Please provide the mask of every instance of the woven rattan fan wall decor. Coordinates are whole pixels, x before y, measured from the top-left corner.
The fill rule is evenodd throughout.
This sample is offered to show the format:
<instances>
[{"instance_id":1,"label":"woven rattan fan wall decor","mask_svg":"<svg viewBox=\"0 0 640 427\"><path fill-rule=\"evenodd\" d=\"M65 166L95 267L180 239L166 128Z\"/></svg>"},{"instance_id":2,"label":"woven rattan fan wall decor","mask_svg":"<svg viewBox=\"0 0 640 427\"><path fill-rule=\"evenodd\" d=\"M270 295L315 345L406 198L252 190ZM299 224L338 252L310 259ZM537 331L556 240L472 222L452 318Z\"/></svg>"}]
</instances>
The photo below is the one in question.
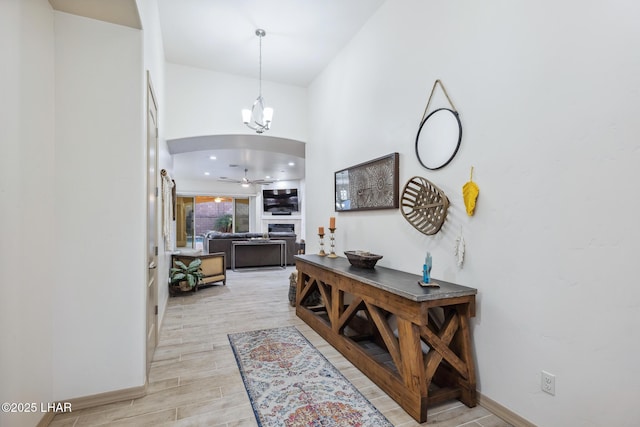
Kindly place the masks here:
<instances>
[{"instance_id":1,"label":"woven rattan fan wall decor","mask_svg":"<svg viewBox=\"0 0 640 427\"><path fill-rule=\"evenodd\" d=\"M406 220L416 229L426 235L432 235L437 233L441 228L446 218L449 202L447 197L442 190L426 179L421 177L415 176L408 181L403 190L401 198L401 211Z\"/></svg>"}]
</instances>

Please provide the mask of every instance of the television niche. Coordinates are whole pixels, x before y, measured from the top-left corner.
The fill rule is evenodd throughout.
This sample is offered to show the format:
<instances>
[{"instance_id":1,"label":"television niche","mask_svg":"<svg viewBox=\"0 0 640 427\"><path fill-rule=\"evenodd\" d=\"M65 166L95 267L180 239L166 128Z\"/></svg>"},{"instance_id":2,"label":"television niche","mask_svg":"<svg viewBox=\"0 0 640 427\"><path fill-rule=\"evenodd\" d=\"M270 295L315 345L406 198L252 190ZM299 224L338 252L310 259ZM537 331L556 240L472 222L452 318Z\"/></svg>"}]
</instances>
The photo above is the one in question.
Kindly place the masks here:
<instances>
[{"instance_id":1,"label":"television niche","mask_svg":"<svg viewBox=\"0 0 640 427\"><path fill-rule=\"evenodd\" d=\"M299 212L298 193L297 189L263 189L263 208L265 213L269 212L273 214L289 215L294 212Z\"/></svg>"}]
</instances>

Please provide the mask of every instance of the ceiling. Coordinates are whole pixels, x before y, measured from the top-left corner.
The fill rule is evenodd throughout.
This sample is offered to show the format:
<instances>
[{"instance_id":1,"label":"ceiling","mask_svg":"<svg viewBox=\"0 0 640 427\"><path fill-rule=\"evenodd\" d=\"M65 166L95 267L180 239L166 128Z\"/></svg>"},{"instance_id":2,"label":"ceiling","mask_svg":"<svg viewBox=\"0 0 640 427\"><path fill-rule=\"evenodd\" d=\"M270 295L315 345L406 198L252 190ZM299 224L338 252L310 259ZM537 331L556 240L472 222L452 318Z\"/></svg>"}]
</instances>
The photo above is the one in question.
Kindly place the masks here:
<instances>
[{"instance_id":1,"label":"ceiling","mask_svg":"<svg viewBox=\"0 0 640 427\"><path fill-rule=\"evenodd\" d=\"M263 79L285 84L306 87L359 30L385 0L158 0L161 27L166 59L170 62L255 78L258 74L259 39L255 34L255 29L262 28L267 32L262 42L263 60Z\"/></svg>"},{"instance_id":2,"label":"ceiling","mask_svg":"<svg viewBox=\"0 0 640 427\"><path fill-rule=\"evenodd\" d=\"M135 0L109 0L108 5L102 0L49 0L49 2L54 9L60 11L116 24L127 26L138 29L142 29L137 7Z\"/></svg>"},{"instance_id":3,"label":"ceiling","mask_svg":"<svg viewBox=\"0 0 640 427\"><path fill-rule=\"evenodd\" d=\"M245 176L244 168L248 169L246 177L250 180L264 179L278 181L297 180L305 177L305 144L299 141L256 134L257 135L215 135L191 137L168 141L168 148L174 159L174 175L180 179L197 180L210 180L214 181L222 177L234 179L240 179ZM251 147L260 147L259 151Z\"/></svg>"},{"instance_id":4,"label":"ceiling","mask_svg":"<svg viewBox=\"0 0 640 427\"><path fill-rule=\"evenodd\" d=\"M262 79L306 88L329 62L354 36L385 0L157 0L165 57L168 62L254 78L258 77L259 38L254 34L257 28L263 28L267 33L262 42ZM187 179L202 179L207 168L212 169L208 178L214 180L222 176L241 179L247 166L249 179L263 178L267 175L281 179L299 179L304 177L304 151L301 157L298 151L280 151L270 149L257 151L242 147L231 147L217 136L209 138L209 146L200 145L202 152L174 153L174 176ZM141 28L135 0L48 0L54 9L135 28ZM211 161L212 150L216 151L216 162ZM272 141L275 147L282 146L276 141ZM252 135L270 140L268 136ZM233 163L240 167L228 167ZM291 162L296 164L292 167L287 164Z\"/></svg>"}]
</instances>

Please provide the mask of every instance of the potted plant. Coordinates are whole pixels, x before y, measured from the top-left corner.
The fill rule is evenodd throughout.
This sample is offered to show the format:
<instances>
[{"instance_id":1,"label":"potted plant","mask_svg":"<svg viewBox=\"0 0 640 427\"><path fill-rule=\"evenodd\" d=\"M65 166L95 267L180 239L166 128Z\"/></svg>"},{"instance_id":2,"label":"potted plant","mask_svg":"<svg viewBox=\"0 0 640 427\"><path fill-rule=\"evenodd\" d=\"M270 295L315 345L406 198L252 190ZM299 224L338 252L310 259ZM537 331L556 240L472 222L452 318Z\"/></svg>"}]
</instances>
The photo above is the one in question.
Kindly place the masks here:
<instances>
[{"instance_id":1,"label":"potted plant","mask_svg":"<svg viewBox=\"0 0 640 427\"><path fill-rule=\"evenodd\" d=\"M232 231L232 223L233 219L231 214L224 214L216 219L214 227L215 230L222 232L227 232L227 233Z\"/></svg>"},{"instance_id":2,"label":"potted plant","mask_svg":"<svg viewBox=\"0 0 640 427\"><path fill-rule=\"evenodd\" d=\"M203 276L201 268L202 261L199 257L190 262L188 266L179 260L175 260L174 265L170 270L170 283L173 289L179 288L182 291L189 291L194 289L199 283Z\"/></svg>"}]
</instances>

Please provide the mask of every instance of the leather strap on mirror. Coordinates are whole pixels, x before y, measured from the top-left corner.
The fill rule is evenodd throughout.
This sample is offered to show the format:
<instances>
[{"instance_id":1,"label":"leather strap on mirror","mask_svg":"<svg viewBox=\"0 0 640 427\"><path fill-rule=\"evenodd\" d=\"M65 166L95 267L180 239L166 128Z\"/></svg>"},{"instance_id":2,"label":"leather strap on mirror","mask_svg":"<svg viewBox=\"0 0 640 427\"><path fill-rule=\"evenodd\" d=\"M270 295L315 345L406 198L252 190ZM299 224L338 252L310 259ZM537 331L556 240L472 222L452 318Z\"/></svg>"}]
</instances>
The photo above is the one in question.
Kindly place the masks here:
<instances>
[{"instance_id":1,"label":"leather strap on mirror","mask_svg":"<svg viewBox=\"0 0 640 427\"><path fill-rule=\"evenodd\" d=\"M457 113L457 111L450 98L449 97L447 92L444 86L438 78L434 83L426 106L422 117L421 122L424 121L431 101L437 85L439 84L447 99L452 108L453 111Z\"/></svg>"}]
</instances>

